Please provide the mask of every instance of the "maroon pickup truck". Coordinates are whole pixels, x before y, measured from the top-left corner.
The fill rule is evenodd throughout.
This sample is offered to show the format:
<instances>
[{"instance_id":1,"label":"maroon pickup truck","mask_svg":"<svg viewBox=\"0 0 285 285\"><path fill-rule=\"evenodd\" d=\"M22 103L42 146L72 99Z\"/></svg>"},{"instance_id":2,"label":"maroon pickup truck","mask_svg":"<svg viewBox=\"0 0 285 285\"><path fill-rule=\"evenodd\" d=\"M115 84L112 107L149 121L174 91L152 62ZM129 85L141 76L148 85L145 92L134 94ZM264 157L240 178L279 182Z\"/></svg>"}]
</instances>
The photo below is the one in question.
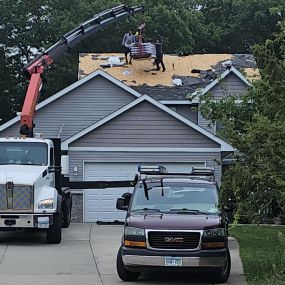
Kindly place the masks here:
<instances>
[{"instance_id":1,"label":"maroon pickup truck","mask_svg":"<svg viewBox=\"0 0 285 285\"><path fill-rule=\"evenodd\" d=\"M211 169L193 169L190 174L165 173L154 169L142 172L136 181L133 194L127 193L117 200L117 209L127 210L123 239L117 258L117 271L120 278L124 281L134 281L138 279L142 271L176 271L203 272L210 276L212 281L218 283L226 282L230 276L231 262L230 253L228 247L227 219L225 213L218 208L218 188L216 183L208 178L214 174Z\"/></svg>"}]
</instances>

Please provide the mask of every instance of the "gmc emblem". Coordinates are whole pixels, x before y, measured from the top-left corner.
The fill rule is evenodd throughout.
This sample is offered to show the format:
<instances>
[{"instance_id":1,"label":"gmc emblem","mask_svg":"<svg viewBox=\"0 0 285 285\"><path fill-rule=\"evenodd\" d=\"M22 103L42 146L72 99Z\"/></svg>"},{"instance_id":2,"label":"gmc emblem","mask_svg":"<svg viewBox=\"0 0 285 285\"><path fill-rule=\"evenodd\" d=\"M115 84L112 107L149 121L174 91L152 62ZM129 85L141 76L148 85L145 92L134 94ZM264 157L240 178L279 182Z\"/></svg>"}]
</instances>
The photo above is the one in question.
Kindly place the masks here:
<instances>
[{"instance_id":1,"label":"gmc emblem","mask_svg":"<svg viewBox=\"0 0 285 285\"><path fill-rule=\"evenodd\" d=\"M173 243L171 244L183 243L184 241L183 237L165 237L164 239L165 243Z\"/></svg>"}]
</instances>

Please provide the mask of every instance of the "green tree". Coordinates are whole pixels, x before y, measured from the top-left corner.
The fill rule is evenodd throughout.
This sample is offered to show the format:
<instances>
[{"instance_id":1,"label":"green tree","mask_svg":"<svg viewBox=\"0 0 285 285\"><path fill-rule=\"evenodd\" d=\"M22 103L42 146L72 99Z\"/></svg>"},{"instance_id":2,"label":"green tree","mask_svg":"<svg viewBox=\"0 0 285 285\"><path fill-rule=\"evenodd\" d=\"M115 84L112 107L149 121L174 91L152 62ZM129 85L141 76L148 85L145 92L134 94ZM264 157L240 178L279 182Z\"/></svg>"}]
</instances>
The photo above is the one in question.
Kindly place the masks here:
<instances>
[{"instance_id":1,"label":"green tree","mask_svg":"<svg viewBox=\"0 0 285 285\"><path fill-rule=\"evenodd\" d=\"M250 47L255 44L262 44L272 33L276 31L276 24L284 18L285 5L283 0L253 0L249 1L239 0L200 0L201 10L205 17L207 23L213 25L213 31L218 29L220 33L220 41L210 52L243 53L250 52Z\"/></svg>"},{"instance_id":2,"label":"green tree","mask_svg":"<svg viewBox=\"0 0 285 285\"><path fill-rule=\"evenodd\" d=\"M280 32L271 40L267 40L264 45L257 45L252 49L257 59L261 75L261 79L255 83L247 95L243 96L241 104L235 104L235 97L231 95L219 102L214 102L209 94L206 98L206 102L201 108L203 115L213 121L221 121L224 127L220 134L239 150L236 156L237 161L225 173L222 185L222 192L223 202L227 204L229 198L236 203L236 218L241 221L244 215L250 221L259 221L265 217L285 216L285 154L284 150L285 144L285 117L284 113L285 83L284 71L285 67L285 22L280 24Z\"/></svg>"}]
</instances>

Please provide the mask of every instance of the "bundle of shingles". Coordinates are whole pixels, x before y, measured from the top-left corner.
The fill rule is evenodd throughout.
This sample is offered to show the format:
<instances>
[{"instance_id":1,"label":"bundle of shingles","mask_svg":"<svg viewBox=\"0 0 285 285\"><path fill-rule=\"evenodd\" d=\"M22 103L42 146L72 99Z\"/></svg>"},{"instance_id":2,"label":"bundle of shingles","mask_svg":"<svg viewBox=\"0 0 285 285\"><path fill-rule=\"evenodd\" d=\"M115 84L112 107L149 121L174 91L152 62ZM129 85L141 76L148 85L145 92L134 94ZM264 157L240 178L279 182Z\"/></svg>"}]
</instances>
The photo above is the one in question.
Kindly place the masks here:
<instances>
[{"instance_id":1,"label":"bundle of shingles","mask_svg":"<svg viewBox=\"0 0 285 285\"><path fill-rule=\"evenodd\" d=\"M142 43L140 44L132 44L131 49L131 55L133 59L142 59L155 58L156 56L156 49L154 44L150 43Z\"/></svg>"}]
</instances>

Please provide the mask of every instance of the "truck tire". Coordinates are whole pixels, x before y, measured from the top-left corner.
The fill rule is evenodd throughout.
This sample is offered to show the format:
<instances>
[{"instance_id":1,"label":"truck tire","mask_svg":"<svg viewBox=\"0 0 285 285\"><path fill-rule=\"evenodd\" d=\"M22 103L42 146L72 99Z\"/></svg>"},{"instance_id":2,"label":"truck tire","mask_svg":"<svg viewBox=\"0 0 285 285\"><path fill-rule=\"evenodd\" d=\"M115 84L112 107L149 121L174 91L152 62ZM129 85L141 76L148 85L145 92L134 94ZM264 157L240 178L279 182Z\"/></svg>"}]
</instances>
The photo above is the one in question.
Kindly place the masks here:
<instances>
[{"instance_id":1,"label":"truck tire","mask_svg":"<svg viewBox=\"0 0 285 285\"><path fill-rule=\"evenodd\" d=\"M231 267L231 258L230 254L229 249L227 249L226 262L225 266L222 268L221 268L219 272L214 274L212 280L210 280L214 282L215 283L223 283L227 282L228 279L230 275Z\"/></svg>"},{"instance_id":2,"label":"truck tire","mask_svg":"<svg viewBox=\"0 0 285 285\"><path fill-rule=\"evenodd\" d=\"M72 204L72 200L71 196L68 196L66 199L66 201L64 201L62 207L63 211L62 216L63 214L62 224L62 228L68 228L70 224L71 220L71 214Z\"/></svg>"},{"instance_id":3,"label":"truck tire","mask_svg":"<svg viewBox=\"0 0 285 285\"><path fill-rule=\"evenodd\" d=\"M62 213L61 211L58 213L54 214L53 219L53 223L47 231L46 234L46 242L50 244L58 244L61 242L61 238L62 220Z\"/></svg>"},{"instance_id":4,"label":"truck tire","mask_svg":"<svg viewBox=\"0 0 285 285\"><path fill-rule=\"evenodd\" d=\"M126 281L135 281L139 278L140 274L140 272L133 272L126 269L123 262L122 257L121 248L120 248L117 255L117 260L116 264L117 266L117 270L118 276L119 276L121 280Z\"/></svg>"}]
</instances>

